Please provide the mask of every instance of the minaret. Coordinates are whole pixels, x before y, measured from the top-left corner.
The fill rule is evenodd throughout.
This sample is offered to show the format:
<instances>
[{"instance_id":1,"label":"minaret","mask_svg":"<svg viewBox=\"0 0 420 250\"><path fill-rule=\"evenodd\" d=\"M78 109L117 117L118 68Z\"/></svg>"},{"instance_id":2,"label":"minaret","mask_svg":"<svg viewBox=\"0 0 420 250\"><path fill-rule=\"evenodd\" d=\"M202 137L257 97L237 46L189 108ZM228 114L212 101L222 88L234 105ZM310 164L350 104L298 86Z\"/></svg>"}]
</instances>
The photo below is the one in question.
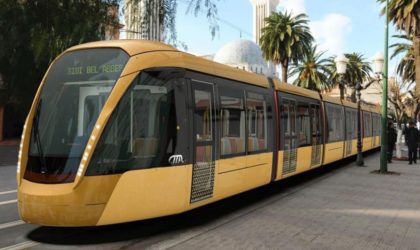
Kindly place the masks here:
<instances>
[{"instance_id":1,"label":"minaret","mask_svg":"<svg viewBox=\"0 0 420 250\"><path fill-rule=\"evenodd\" d=\"M258 44L262 33L262 29L265 25L265 18L271 15L272 12L275 12L280 0L251 0L251 2L253 6L253 34L254 42Z\"/></svg>"},{"instance_id":2,"label":"minaret","mask_svg":"<svg viewBox=\"0 0 420 250\"><path fill-rule=\"evenodd\" d=\"M125 0L125 18L126 35L127 39L136 39L155 40L160 41L164 40L164 34L163 24L161 24L159 20L160 8L160 0L138 0L137 2L132 0ZM147 8L149 8L149 13L147 13Z\"/></svg>"},{"instance_id":3,"label":"minaret","mask_svg":"<svg viewBox=\"0 0 420 250\"><path fill-rule=\"evenodd\" d=\"M280 0L251 0L253 7L253 39L256 44L260 45L259 41L262 33L262 29L265 25L265 18L269 17L273 11L275 12ZM272 77L277 77L276 71L275 64L271 62L267 62L268 71L268 75Z\"/></svg>"}]
</instances>

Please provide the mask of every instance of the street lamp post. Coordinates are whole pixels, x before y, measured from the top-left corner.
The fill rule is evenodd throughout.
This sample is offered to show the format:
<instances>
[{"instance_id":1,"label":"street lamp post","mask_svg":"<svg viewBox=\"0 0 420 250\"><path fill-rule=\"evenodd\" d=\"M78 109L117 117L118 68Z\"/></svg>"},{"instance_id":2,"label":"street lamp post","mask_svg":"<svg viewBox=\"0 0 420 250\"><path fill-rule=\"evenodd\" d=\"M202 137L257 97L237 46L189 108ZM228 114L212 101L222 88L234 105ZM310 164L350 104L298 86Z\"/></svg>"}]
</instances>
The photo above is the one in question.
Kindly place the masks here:
<instances>
[{"instance_id":1,"label":"street lamp post","mask_svg":"<svg viewBox=\"0 0 420 250\"><path fill-rule=\"evenodd\" d=\"M364 163L362 151L362 143L361 124L361 91L363 88L360 83L361 82L357 82L356 87L357 107L357 157L356 162L357 166L364 166Z\"/></svg>"},{"instance_id":2,"label":"street lamp post","mask_svg":"<svg viewBox=\"0 0 420 250\"><path fill-rule=\"evenodd\" d=\"M381 134L381 146L380 169L380 173L388 173L387 166L387 154L386 150L387 144L387 110L388 88L388 49L389 15L389 0L386 0L386 5L385 36L384 51L384 55L383 80L382 106L381 129L382 127Z\"/></svg>"},{"instance_id":3,"label":"street lamp post","mask_svg":"<svg viewBox=\"0 0 420 250\"><path fill-rule=\"evenodd\" d=\"M357 83L356 87L357 107L357 157L356 164L359 166L363 166L364 164L362 152L362 145L361 124L361 112L360 108L361 92L360 92L363 88L360 83ZM350 60L343 55L339 55L335 60L337 71L339 75L340 79L340 97L343 101L344 97L344 87L343 80L347 65L349 61Z\"/></svg>"},{"instance_id":4,"label":"street lamp post","mask_svg":"<svg viewBox=\"0 0 420 250\"><path fill-rule=\"evenodd\" d=\"M381 173L387 173L387 115L387 102L388 94L387 81L388 69L387 71L388 65L387 54L388 42L386 38L385 58L382 53L378 52L374 57L373 62L374 60L374 69L376 74L378 74L380 80L382 78L383 87L382 100L382 105L381 126L381 147L380 170Z\"/></svg>"}]
</instances>

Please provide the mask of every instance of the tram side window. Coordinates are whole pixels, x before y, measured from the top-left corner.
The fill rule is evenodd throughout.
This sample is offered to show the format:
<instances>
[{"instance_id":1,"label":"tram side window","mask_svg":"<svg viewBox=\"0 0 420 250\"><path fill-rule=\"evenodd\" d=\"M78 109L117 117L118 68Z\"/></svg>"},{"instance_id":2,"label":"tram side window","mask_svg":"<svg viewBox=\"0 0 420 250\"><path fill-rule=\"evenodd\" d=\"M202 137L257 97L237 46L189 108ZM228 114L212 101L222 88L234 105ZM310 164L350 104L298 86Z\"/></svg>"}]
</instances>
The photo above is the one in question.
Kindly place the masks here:
<instances>
[{"instance_id":1,"label":"tram side window","mask_svg":"<svg viewBox=\"0 0 420 250\"><path fill-rule=\"evenodd\" d=\"M246 102L247 106L248 138L248 152L255 152L262 151L267 149L267 105L264 95L256 93L251 92L247 92L247 97Z\"/></svg>"},{"instance_id":2,"label":"tram side window","mask_svg":"<svg viewBox=\"0 0 420 250\"><path fill-rule=\"evenodd\" d=\"M212 108L213 106L211 93L206 91L199 90L195 90L194 96L195 98L195 108L194 112L195 120L195 125L197 141L212 141Z\"/></svg>"},{"instance_id":3,"label":"tram side window","mask_svg":"<svg viewBox=\"0 0 420 250\"><path fill-rule=\"evenodd\" d=\"M354 109L346 108L346 131L347 135L346 136L346 140L357 139L357 113Z\"/></svg>"},{"instance_id":4,"label":"tram side window","mask_svg":"<svg viewBox=\"0 0 420 250\"><path fill-rule=\"evenodd\" d=\"M290 123L291 117L289 105L289 102L284 99L283 98L280 108L280 135L281 137L279 141L280 144L278 145L281 150L288 150L289 141L286 141L286 136L290 135L291 128Z\"/></svg>"},{"instance_id":5,"label":"tram side window","mask_svg":"<svg viewBox=\"0 0 420 250\"><path fill-rule=\"evenodd\" d=\"M346 140L352 139L353 133L354 131L352 125L352 111L347 109L346 110Z\"/></svg>"},{"instance_id":6,"label":"tram side window","mask_svg":"<svg viewBox=\"0 0 420 250\"><path fill-rule=\"evenodd\" d=\"M357 139L358 134L357 133L358 129L357 124L357 115L358 115L357 111L352 111L352 123L353 127L352 125L353 133L353 139Z\"/></svg>"},{"instance_id":7,"label":"tram side window","mask_svg":"<svg viewBox=\"0 0 420 250\"><path fill-rule=\"evenodd\" d=\"M364 111L363 113L364 117L364 137L370 137L372 136L371 115L369 112Z\"/></svg>"},{"instance_id":8,"label":"tram side window","mask_svg":"<svg viewBox=\"0 0 420 250\"><path fill-rule=\"evenodd\" d=\"M303 146L307 146L311 145L311 127L309 111L309 104L300 102L299 104L298 102L297 113L297 122L298 130L297 128L298 134L298 145L299 147Z\"/></svg>"},{"instance_id":9,"label":"tram side window","mask_svg":"<svg viewBox=\"0 0 420 250\"><path fill-rule=\"evenodd\" d=\"M110 174L121 173L129 170L165 166L170 165L168 161L169 157L173 155L185 155L184 143L180 140L186 128L183 122L185 115L184 110L178 108L176 97L184 83L182 79L165 79L162 71L152 71L148 72L142 72L134 81L129 89L122 98L111 116L99 141L87 171L87 175Z\"/></svg>"},{"instance_id":10,"label":"tram side window","mask_svg":"<svg viewBox=\"0 0 420 250\"><path fill-rule=\"evenodd\" d=\"M343 118L344 116L342 107L338 105L330 104L326 104L327 115L328 119L328 141L329 143L336 142L344 140Z\"/></svg>"},{"instance_id":11,"label":"tram side window","mask_svg":"<svg viewBox=\"0 0 420 250\"><path fill-rule=\"evenodd\" d=\"M372 136L376 136L377 132L376 129L377 131L376 116L376 115L372 113L371 117L372 125Z\"/></svg>"},{"instance_id":12,"label":"tram side window","mask_svg":"<svg viewBox=\"0 0 420 250\"><path fill-rule=\"evenodd\" d=\"M317 145L322 144L322 134L321 123L320 106L316 104L311 104L311 120L312 128L311 126L312 140L312 145Z\"/></svg>"},{"instance_id":13,"label":"tram side window","mask_svg":"<svg viewBox=\"0 0 420 250\"><path fill-rule=\"evenodd\" d=\"M232 90L221 88L219 90L220 96L221 116L221 155L224 156L228 155L241 154L245 152L245 118L244 99L243 94L239 91Z\"/></svg>"}]
</instances>

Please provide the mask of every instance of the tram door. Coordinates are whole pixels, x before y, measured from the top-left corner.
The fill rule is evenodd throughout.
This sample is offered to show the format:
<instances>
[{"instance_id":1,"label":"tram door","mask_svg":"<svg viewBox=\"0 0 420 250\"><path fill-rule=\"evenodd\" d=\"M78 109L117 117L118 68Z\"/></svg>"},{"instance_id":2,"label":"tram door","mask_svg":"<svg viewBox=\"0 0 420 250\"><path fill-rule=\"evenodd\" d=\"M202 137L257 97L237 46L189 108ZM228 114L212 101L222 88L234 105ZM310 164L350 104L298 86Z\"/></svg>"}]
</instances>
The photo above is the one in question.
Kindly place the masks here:
<instances>
[{"instance_id":1,"label":"tram door","mask_svg":"<svg viewBox=\"0 0 420 250\"><path fill-rule=\"evenodd\" d=\"M198 82L193 80L192 83L193 124L194 146L194 156L192 175L192 179L191 196L190 201L191 203L212 197L213 193L215 168L215 108L214 87L211 83Z\"/></svg>"},{"instance_id":2,"label":"tram door","mask_svg":"<svg viewBox=\"0 0 420 250\"><path fill-rule=\"evenodd\" d=\"M312 144L311 163L311 167L318 166L321 162L321 156L322 144L321 121L320 106L317 104L311 104L311 112L312 134Z\"/></svg>"},{"instance_id":3,"label":"tram door","mask_svg":"<svg viewBox=\"0 0 420 250\"><path fill-rule=\"evenodd\" d=\"M283 98L282 101L282 115L281 119L282 119L281 129L282 141L284 141L283 164L283 169L282 174L285 175L292 173L296 171L297 151L297 145L296 122L296 102L297 101Z\"/></svg>"}]
</instances>

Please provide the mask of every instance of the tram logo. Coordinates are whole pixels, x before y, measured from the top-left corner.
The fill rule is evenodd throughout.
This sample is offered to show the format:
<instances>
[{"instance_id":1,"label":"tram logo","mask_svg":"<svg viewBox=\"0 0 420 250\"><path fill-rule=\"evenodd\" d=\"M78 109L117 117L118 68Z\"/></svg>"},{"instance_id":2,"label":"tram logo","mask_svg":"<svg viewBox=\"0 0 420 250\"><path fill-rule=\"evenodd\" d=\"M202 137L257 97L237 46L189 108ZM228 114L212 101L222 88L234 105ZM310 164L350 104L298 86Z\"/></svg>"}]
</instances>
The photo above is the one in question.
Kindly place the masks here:
<instances>
[{"instance_id":1,"label":"tram logo","mask_svg":"<svg viewBox=\"0 0 420 250\"><path fill-rule=\"evenodd\" d=\"M181 155L173 155L168 159L170 160L168 160L171 165L175 165L179 164L184 163L183 156Z\"/></svg>"}]
</instances>

